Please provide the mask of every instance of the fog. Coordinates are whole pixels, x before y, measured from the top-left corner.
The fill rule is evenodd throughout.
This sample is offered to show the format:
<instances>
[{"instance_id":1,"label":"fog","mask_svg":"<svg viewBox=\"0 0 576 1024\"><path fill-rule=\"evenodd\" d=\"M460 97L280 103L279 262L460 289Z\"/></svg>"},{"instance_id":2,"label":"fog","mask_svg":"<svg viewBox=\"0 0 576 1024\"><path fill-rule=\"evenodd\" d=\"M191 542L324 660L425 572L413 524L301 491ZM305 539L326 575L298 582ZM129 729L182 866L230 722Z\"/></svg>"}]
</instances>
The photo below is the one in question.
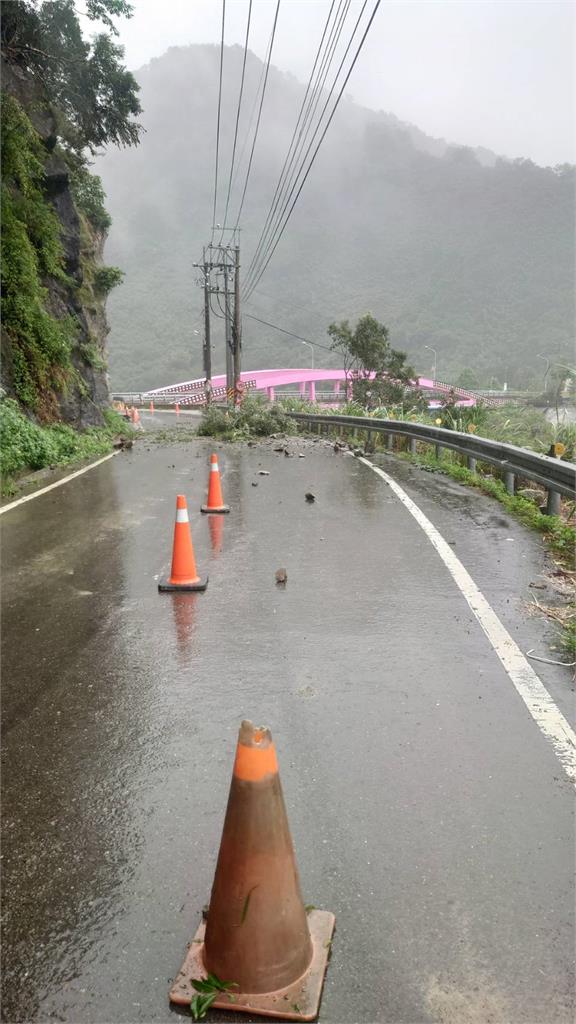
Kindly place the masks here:
<instances>
[{"instance_id":1,"label":"fog","mask_svg":"<svg viewBox=\"0 0 576 1024\"><path fill-rule=\"evenodd\" d=\"M574 161L574 5L564 0L507 0L408 2L382 2L360 59L349 82L349 92L358 102L373 109L388 111L431 134L463 145L484 146L510 158L527 157L544 166ZM220 41L221 2L214 0L135 0L133 19L120 22L120 41L125 47L128 66L135 70L171 46ZM282 0L272 63L306 82L330 5L329 0ZM249 46L261 59L265 53L275 8L275 0L254 0ZM244 43L248 0L228 0L226 7L226 43ZM355 19L362 6L361 0L353 0L349 17Z\"/></svg>"}]
</instances>

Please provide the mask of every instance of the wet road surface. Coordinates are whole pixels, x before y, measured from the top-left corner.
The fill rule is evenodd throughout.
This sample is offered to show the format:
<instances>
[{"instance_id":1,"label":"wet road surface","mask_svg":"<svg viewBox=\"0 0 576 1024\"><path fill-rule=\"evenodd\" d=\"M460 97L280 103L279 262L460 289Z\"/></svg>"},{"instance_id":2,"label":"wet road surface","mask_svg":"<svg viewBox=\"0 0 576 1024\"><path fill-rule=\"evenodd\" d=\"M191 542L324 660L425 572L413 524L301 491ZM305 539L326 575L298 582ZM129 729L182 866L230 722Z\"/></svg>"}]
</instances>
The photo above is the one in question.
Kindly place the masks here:
<instances>
[{"instance_id":1,"label":"wet road surface","mask_svg":"<svg viewBox=\"0 0 576 1024\"><path fill-rule=\"evenodd\" d=\"M559 1024L573 1020L573 807L570 787L552 750L527 712L483 633L426 537L384 483L357 461L320 444L292 443L307 458L287 458L267 447L218 447L229 517L201 517L211 441L161 446L145 441L71 483L6 514L3 524L3 746L4 1020L89 1024L174 1021L166 994L209 897L240 718L247 717L272 726L305 901L336 912L337 930L319 1019L330 1024ZM544 643L545 626L522 612L528 585L547 563L538 539L513 522L490 500L382 456L385 464L441 530L523 649ZM211 578L206 594L157 594L156 579L169 562L175 498L179 490L188 496L197 561ZM572 684L565 671L542 665L541 677L566 716L571 716ZM275 586L279 566L289 571L286 588ZM210 1019L234 1021L236 1015L212 1013Z\"/></svg>"}]
</instances>

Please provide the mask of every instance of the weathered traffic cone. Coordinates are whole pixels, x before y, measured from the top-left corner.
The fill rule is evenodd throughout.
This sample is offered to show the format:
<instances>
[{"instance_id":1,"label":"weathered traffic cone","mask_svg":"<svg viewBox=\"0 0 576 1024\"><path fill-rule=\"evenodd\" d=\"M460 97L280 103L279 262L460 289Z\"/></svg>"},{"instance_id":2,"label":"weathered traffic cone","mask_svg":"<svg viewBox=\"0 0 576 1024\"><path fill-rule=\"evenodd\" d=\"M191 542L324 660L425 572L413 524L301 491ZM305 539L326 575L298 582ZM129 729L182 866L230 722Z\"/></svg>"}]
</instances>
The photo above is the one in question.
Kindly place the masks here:
<instances>
[{"instance_id":1,"label":"weathered traffic cone","mask_svg":"<svg viewBox=\"0 0 576 1024\"><path fill-rule=\"evenodd\" d=\"M218 458L216 454L211 454L207 504L201 507L202 513L229 513L230 507L224 504L222 492L218 462Z\"/></svg>"},{"instance_id":2,"label":"weathered traffic cone","mask_svg":"<svg viewBox=\"0 0 576 1024\"><path fill-rule=\"evenodd\" d=\"M208 578L201 579L197 572L189 522L186 498L182 495L178 495L176 505L176 518L174 530L172 563L170 575L166 581L161 581L158 585L159 591L204 591L208 584Z\"/></svg>"},{"instance_id":3,"label":"weathered traffic cone","mask_svg":"<svg viewBox=\"0 0 576 1024\"><path fill-rule=\"evenodd\" d=\"M154 405L153 401L150 401L150 404L149 409L150 413L154 413Z\"/></svg>"},{"instance_id":4,"label":"weathered traffic cone","mask_svg":"<svg viewBox=\"0 0 576 1024\"><path fill-rule=\"evenodd\" d=\"M170 1001L187 1006L196 992L192 982L202 980L209 974L234 985L218 994L213 1007L299 1021L313 1020L317 1016L335 921L331 912L304 909L279 776L276 755L269 728L256 728L246 720L241 725L225 821L207 919L198 930L171 991Z\"/></svg>"}]
</instances>

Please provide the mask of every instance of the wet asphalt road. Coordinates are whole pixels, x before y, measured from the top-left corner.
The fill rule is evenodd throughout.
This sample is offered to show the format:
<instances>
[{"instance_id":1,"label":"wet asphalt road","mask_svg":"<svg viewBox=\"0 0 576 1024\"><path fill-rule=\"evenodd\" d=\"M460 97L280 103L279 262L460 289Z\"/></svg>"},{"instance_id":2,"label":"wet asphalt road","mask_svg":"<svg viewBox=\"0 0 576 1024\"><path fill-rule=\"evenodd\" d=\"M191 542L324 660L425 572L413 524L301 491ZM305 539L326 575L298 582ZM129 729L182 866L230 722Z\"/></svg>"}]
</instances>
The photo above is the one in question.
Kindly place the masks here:
<instances>
[{"instance_id":1,"label":"wet asphalt road","mask_svg":"<svg viewBox=\"0 0 576 1024\"><path fill-rule=\"evenodd\" d=\"M211 442L198 441L164 447L146 443L3 517L3 754L4 1022L170 1022L177 1014L167 1004L167 992L209 896L240 718L247 717L272 726L305 901L336 912L337 930L319 1018L328 1024L563 1024L573 1019L574 902L571 887L574 842L572 793L558 761L521 702L475 619L421 529L370 469L322 444L292 444L307 457L288 459L267 447L218 447L230 517L201 517ZM399 479L455 549L522 649L544 647L545 625L523 612L529 585L547 565L539 540L514 523L491 500L387 458L382 464ZM198 567L211 577L206 594L157 594L156 578L169 561L175 493L188 495ZM538 665L538 672L565 715L572 720L573 684L564 670ZM285 589L274 585L278 566L289 571ZM234 1021L236 1015L212 1014L210 1019ZM306 490L316 493L316 504L305 504Z\"/></svg>"}]
</instances>

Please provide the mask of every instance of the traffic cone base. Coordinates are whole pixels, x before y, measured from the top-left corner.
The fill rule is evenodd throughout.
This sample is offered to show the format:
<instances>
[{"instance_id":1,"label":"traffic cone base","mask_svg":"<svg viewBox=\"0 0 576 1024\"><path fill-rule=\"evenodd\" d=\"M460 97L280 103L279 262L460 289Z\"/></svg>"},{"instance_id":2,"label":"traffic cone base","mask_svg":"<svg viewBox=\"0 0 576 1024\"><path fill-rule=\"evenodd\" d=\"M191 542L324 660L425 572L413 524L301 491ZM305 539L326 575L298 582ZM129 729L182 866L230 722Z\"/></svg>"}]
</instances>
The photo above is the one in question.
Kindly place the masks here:
<instances>
[{"instance_id":1,"label":"traffic cone base","mask_svg":"<svg viewBox=\"0 0 576 1024\"><path fill-rule=\"evenodd\" d=\"M230 507L225 505L218 507L211 507L207 505L203 505L201 508L201 512L206 514L207 513L225 514L230 512Z\"/></svg>"},{"instance_id":2,"label":"traffic cone base","mask_svg":"<svg viewBox=\"0 0 576 1024\"><path fill-rule=\"evenodd\" d=\"M289 986L273 992L252 994L239 992L234 987L230 991L232 999L224 993L212 1004L213 1008L254 1014L279 1019L297 1021L311 1021L316 1019L319 1010L324 978L330 954L331 943L335 925L335 916L328 911L312 910L307 916L313 953L311 962L304 974ZM192 998L196 993L192 981L206 979L207 970L204 964L204 939L206 924L202 922L190 946L185 960L176 978L169 997L173 1004L189 1006Z\"/></svg>"},{"instance_id":3,"label":"traffic cone base","mask_svg":"<svg viewBox=\"0 0 576 1024\"><path fill-rule=\"evenodd\" d=\"M193 583L179 584L172 584L167 581L162 581L158 583L158 590L161 592L169 592L186 591L190 592L199 591L206 591L208 584L208 576Z\"/></svg>"}]
</instances>

